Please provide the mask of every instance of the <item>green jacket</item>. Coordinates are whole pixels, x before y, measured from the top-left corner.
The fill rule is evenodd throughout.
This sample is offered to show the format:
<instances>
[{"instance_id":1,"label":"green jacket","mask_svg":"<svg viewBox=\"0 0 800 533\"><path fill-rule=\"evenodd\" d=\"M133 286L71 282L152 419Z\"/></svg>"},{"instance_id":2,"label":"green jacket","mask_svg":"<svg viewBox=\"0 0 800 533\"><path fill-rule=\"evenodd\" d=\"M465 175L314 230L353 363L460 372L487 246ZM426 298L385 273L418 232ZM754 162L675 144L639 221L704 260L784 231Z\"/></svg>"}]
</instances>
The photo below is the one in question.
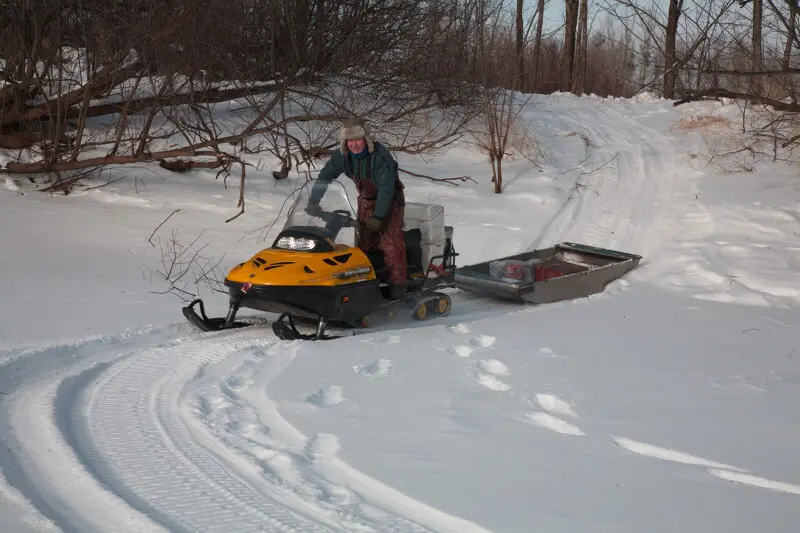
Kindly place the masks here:
<instances>
[{"instance_id":1,"label":"green jacket","mask_svg":"<svg viewBox=\"0 0 800 533\"><path fill-rule=\"evenodd\" d=\"M331 181L338 178L343 173L355 182L360 193L364 190L368 191L373 189L377 191L376 204L373 216L378 219L383 220L389 215L392 203L397 189L402 187L398 174L398 165L386 147L378 142L374 142L374 150L367 156L360 158L354 157L351 153L343 154L340 149L335 150L320 172L311 194L310 201L319 202ZM373 183L359 183L365 181Z\"/></svg>"}]
</instances>

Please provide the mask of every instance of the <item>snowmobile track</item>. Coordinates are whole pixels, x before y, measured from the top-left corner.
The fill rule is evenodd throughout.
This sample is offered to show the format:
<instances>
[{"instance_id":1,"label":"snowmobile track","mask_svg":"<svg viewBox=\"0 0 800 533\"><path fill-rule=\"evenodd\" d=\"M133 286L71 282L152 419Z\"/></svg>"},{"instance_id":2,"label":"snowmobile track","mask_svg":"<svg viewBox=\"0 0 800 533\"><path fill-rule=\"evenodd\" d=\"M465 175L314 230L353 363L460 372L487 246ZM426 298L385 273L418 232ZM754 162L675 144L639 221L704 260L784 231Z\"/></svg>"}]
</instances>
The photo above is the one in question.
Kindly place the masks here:
<instances>
[{"instance_id":1,"label":"snowmobile track","mask_svg":"<svg viewBox=\"0 0 800 533\"><path fill-rule=\"evenodd\" d=\"M670 205L674 195L672 181L665 174L675 156L675 150L669 138L627 117L627 110L614 103L591 108L591 113L581 108L586 104L580 101L576 105L575 116L567 118L576 131L584 131L591 145L588 149L591 155L582 165L583 169L575 178L575 189L569 192L562 205L528 250L539 247L543 241L553 243L568 240L606 248L621 248L645 255L658 248L661 228L669 225ZM651 222L642 228L631 223L635 220L646 220ZM602 113L603 120L597 121L596 112ZM653 157L644 158L644 151ZM584 124L599 124L590 128Z\"/></svg>"},{"instance_id":2,"label":"snowmobile track","mask_svg":"<svg viewBox=\"0 0 800 533\"><path fill-rule=\"evenodd\" d=\"M315 532L328 531L263 498L229 472L193 440L180 415L179 400L184 385L193 379L204 366L237 352L237 343L228 337L229 342L221 345L219 341L193 342L133 355L102 373L98 382L86 390L87 406L76 405L71 417L73 431L86 461L107 485L131 504L172 530L191 531L224 531L261 532L266 530L285 532ZM263 345L269 341L255 341Z\"/></svg>"},{"instance_id":3,"label":"snowmobile track","mask_svg":"<svg viewBox=\"0 0 800 533\"><path fill-rule=\"evenodd\" d=\"M125 355L114 362L90 366L59 386L55 404L67 404L56 411L64 438L86 469L114 494L137 511L170 531L260 533L267 531L298 533L348 531L347 525L359 531L387 531L421 533L429 530L411 521L382 509L383 518L378 522L367 521L343 508L323 508L277 478L263 474L256 479L248 468L253 459L225 440L222 429L212 425L204 430L215 437L215 442L203 444L196 434L197 428L209 421L198 420L191 410L192 390L204 384L219 387L217 380L241 371L237 366L248 361L247 353L272 347L281 354L280 341L259 329L201 336ZM317 489L316 479L304 479L305 493Z\"/></svg>"}]
</instances>

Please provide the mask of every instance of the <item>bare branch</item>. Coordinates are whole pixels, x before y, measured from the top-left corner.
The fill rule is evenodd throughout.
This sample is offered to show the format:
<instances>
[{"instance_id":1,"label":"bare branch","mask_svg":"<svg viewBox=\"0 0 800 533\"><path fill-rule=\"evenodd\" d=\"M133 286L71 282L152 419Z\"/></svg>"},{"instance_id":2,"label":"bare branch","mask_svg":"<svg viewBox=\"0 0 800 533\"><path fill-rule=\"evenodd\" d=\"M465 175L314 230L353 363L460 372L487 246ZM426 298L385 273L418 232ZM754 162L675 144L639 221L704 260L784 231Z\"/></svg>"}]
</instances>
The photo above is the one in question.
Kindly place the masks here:
<instances>
[{"instance_id":1,"label":"bare branch","mask_svg":"<svg viewBox=\"0 0 800 533\"><path fill-rule=\"evenodd\" d=\"M153 231L148 239L148 241L154 248L155 246L156 245L152 242L152 238L161 226L165 223L176 213L180 211L180 209L175 209L172 213L165 218Z\"/></svg>"},{"instance_id":2,"label":"bare branch","mask_svg":"<svg viewBox=\"0 0 800 533\"><path fill-rule=\"evenodd\" d=\"M402 168L398 168L399 171L415 177L426 179L435 182L443 182L458 186L458 184L452 182L459 181L464 182L468 181L477 182L469 176L463 176L443 178L432 177L427 175L416 173L406 170Z\"/></svg>"}]
</instances>

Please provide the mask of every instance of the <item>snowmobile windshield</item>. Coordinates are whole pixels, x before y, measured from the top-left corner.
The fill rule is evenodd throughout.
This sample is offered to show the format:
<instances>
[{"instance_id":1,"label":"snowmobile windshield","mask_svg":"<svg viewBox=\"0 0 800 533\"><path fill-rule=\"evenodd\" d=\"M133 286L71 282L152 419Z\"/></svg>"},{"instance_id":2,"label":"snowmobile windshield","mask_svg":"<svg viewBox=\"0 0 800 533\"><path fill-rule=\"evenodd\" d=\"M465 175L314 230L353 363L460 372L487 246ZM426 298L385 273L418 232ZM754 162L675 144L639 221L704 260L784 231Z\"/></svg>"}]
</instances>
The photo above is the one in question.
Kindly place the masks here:
<instances>
[{"instance_id":1,"label":"snowmobile windshield","mask_svg":"<svg viewBox=\"0 0 800 533\"><path fill-rule=\"evenodd\" d=\"M355 223L356 215L350 203L347 190L341 182L334 180L330 184L316 180L309 180L301 187L289 212L282 233L293 233L304 232L332 239L337 246L343 246L352 247L356 245L356 236ZM287 237L276 242L276 247L290 249L310 251L316 247L312 239L304 239L300 237ZM310 201L314 190L315 198L318 192L325 190L319 200L318 209Z\"/></svg>"}]
</instances>

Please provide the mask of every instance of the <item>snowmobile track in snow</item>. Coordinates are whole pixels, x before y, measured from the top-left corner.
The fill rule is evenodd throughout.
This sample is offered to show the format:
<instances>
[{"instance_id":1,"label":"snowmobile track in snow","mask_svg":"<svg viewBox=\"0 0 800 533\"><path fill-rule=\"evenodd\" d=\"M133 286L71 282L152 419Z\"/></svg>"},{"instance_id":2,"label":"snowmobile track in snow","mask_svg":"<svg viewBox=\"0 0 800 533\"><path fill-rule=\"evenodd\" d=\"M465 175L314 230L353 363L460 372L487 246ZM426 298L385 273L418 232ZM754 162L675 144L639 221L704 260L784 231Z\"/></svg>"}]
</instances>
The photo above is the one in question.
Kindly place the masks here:
<instances>
[{"instance_id":1,"label":"snowmobile track in snow","mask_svg":"<svg viewBox=\"0 0 800 533\"><path fill-rule=\"evenodd\" d=\"M675 182L664 175L676 153L669 138L626 116L627 109L615 103L593 106L589 112L583 108L587 102L577 102L574 116L565 117L577 131L583 131L590 144L587 148L590 155L579 167L573 190L568 191L564 203L529 249L537 247L545 240L552 243L568 240L605 248L622 249L643 255L658 248L660 228L665 227L673 192L668 185ZM632 225L633 220L651 222L643 227ZM603 120L597 121L597 112L603 114ZM598 124L588 129L585 124Z\"/></svg>"},{"instance_id":2,"label":"snowmobile track in snow","mask_svg":"<svg viewBox=\"0 0 800 533\"><path fill-rule=\"evenodd\" d=\"M295 515L284 508L265 499L235 477L193 439L179 412L179 400L184 386L196 376L202 367L234 354L238 349L234 338L223 344L215 342L192 342L130 357L102 374L98 383L87 390L88 402L84 415L82 406L75 409L73 423L87 460L109 486L147 514L156 518L171 530L261 532L265 530L287 532L308 532L329 531ZM149 389L142 390L141 385L149 385Z\"/></svg>"},{"instance_id":3,"label":"snowmobile track in snow","mask_svg":"<svg viewBox=\"0 0 800 533\"><path fill-rule=\"evenodd\" d=\"M242 379L260 390L290 363L300 344L280 341L263 328L195 335L179 338L169 331L153 337L161 341L147 348L109 353L103 340L43 348L15 361L24 380L0 407L0 429L8 428L9 444L20 450L13 460L1 465L22 486L28 476L41 477L55 468L71 483L21 487L39 510L57 523L66 533L104 531L110 519L118 524L116 531L228 532L261 533L268 531L295 533L359 531L366 532L426 533L432 531L401 514L402 510L387 508L380 488L376 494L364 494L327 482L303 451L310 441L292 429L277 412L268 408L263 423L271 441L260 446L227 430L225 422L214 419L214 402L232 392L230 383ZM263 468L260 459L271 454L297 463L297 479L289 479ZM345 504L318 496L331 488L350 493ZM244 405L235 409L258 418L263 407ZM94 515L92 508L104 509L107 513ZM39 360L61 364L39 366ZM36 448L45 446L49 453L42 455ZM263 390L263 404L271 402ZM206 413L204 403L212 408Z\"/></svg>"}]
</instances>

